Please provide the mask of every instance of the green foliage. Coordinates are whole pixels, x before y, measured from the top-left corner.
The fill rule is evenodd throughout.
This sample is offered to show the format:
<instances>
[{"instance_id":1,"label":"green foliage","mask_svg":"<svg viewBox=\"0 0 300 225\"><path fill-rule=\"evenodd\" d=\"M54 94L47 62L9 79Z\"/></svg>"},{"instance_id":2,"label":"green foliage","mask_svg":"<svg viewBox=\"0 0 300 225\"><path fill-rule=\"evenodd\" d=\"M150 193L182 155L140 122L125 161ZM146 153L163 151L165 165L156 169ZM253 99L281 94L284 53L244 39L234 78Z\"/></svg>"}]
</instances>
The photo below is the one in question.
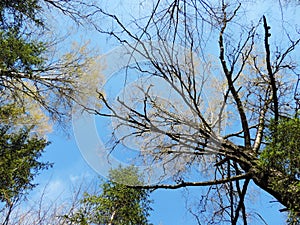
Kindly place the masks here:
<instances>
[{"instance_id":1,"label":"green foliage","mask_svg":"<svg viewBox=\"0 0 300 225\"><path fill-rule=\"evenodd\" d=\"M14 72L31 73L33 69L41 65L43 60L40 56L45 49L43 43L39 42L28 42L21 37L17 33L11 32L0 32L0 47L2 51L0 53L0 68L2 71L2 73L9 72Z\"/></svg>"},{"instance_id":2,"label":"green foliage","mask_svg":"<svg viewBox=\"0 0 300 225\"><path fill-rule=\"evenodd\" d=\"M52 165L47 162L45 163L39 160L46 146L49 144L45 138L42 138L35 133L36 129L41 124L35 123L38 111L31 110L31 103L37 103L28 101L27 96L33 96L39 87L31 82L34 71L43 69L43 65L45 60L42 56L46 49L44 43L34 40L37 32L42 31L43 25L41 18L41 8L38 0L2 0L0 3L0 106L0 201L10 207L18 200L26 196L26 193L34 187L33 179L41 170L46 169ZM36 113L34 119L32 112ZM23 91L23 94L15 94Z\"/></svg>"},{"instance_id":3,"label":"green foliage","mask_svg":"<svg viewBox=\"0 0 300 225\"><path fill-rule=\"evenodd\" d=\"M290 119L286 118L279 121L278 122L272 121L269 127L269 132L266 139L267 140L267 144L260 157L260 164L264 170L270 173L276 173L276 179L269 180L269 184L272 189L279 191L284 195L289 196L293 196L288 204L291 206L290 211L290 215L289 224L298 224L300 217L299 218L300 208L298 209L300 192L300 119L296 118Z\"/></svg>"},{"instance_id":4,"label":"green foliage","mask_svg":"<svg viewBox=\"0 0 300 225\"><path fill-rule=\"evenodd\" d=\"M42 56L46 49L46 44L36 40L38 32L42 31L42 28L38 30L42 24L38 18L40 14L41 8L38 4L40 2L36 0L28 0L24 1L16 0L11 1L5 0L0 2L0 46L1 50L0 55L0 80L1 92L7 93L10 92L10 95L19 89L29 91L26 85L22 85L30 80L34 80L32 77L34 71L43 71L43 64L46 59Z\"/></svg>"},{"instance_id":5,"label":"green foliage","mask_svg":"<svg viewBox=\"0 0 300 225\"><path fill-rule=\"evenodd\" d=\"M261 160L264 166L268 168L272 168L280 171L285 174L290 178L295 179L300 179L300 118L295 118L293 119L282 119L276 125L275 121L272 121L269 127L269 133L267 137L267 143L266 148L262 151L261 156Z\"/></svg>"},{"instance_id":6,"label":"green foliage","mask_svg":"<svg viewBox=\"0 0 300 225\"><path fill-rule=\"evenodd\" d=\"M38 12L41 8L38 4L39 0L1 0L0 3L0 28L3 29L12 28L16 28L18 29L22 27L25 21L29 21L42 25L42 24L41 20L37 18Z\"/></svg>"},{"instance_id":7,"label":"green foliage","mask_svg":"<svg viewBox=\"0 0 300 225\"><path fill-rule=\"evenodd\" d=\"M0 108L1 125L0 123L0 197L0 201L10 205L15 200L26 195L25 194L35 186L32 182L34 178L39 172L41 170L46 169L52 164L40 162L39 159L48 143L44 138L40 138L30 131L35 127L31 126L29 127L25 125L17 127L8 120L5 119L8 118L7 110L11 107L8 106ZM12 113L15 115L22 112L13 107Z\"/></svg>"},{"instance_id":8,"label":"green foliage","mask_svg":"<svg viewBox=\"0 0 300 225\"><path fill-rule=\"evenodd\" d=\"M83 225L88 224L103 224L126 225L149 225L147 218L151 209L150 204L148 191L131 187L131 185L139 185L143 183L139 178L138 171L133 167L128 167L126 168L121 168L110 171L109 180L101 185L102 193L99 195L90 194L86 193L81 201L81 206L77 213L72 216L68 215L67 218L74 223Z\"/></svg>"}]
</instances>

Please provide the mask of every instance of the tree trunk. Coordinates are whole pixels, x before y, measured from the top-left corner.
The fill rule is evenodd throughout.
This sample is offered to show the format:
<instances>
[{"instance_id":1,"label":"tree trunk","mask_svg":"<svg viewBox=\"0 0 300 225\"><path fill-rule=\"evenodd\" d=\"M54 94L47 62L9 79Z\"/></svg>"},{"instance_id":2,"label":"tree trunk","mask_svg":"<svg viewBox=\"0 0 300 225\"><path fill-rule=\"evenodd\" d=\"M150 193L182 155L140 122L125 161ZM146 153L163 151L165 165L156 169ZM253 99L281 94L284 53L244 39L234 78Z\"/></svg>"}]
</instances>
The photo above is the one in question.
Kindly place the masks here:
<instances>
[{"instance_id":1,"label":"tree trunk","mask_svg":"<svg viewBox=\"0 0 300 225\"><path fill-rule=\"evenodd\" d=\"M236 145L228 141L225 141L222 146L228 149L228 153L233 150L235 153L235 157L233 158L241 167L246 173L250 173L250 177L256 185L270 194L279 201L278 202L285 206L287 210L292 210L295 214L300 216L300 194L299 189L300 181L294 178L292 178L287 174L273 168L268 168L270 169L263 168L256 163L258 159L256 155L253 150L248 150L248 151L244 148Z\"/></svg>"},{"instance_id":2,"label":"tree trunk","mask_svg":"<svg viewBox=\"0 0 300 225\"><path fill-rule=\"evenodd\" d=\"M300 215L300 197L299 188L296 188L296 185L300 183L297 179L288 178L288 175L282 173L282 172L274 170L265 171L265 170L258 168L251 169L254 171L252 178L256 185L270 194L274 197L283 205L289 210L291 210L298 215Z\"/></svg>"}]
</instances>

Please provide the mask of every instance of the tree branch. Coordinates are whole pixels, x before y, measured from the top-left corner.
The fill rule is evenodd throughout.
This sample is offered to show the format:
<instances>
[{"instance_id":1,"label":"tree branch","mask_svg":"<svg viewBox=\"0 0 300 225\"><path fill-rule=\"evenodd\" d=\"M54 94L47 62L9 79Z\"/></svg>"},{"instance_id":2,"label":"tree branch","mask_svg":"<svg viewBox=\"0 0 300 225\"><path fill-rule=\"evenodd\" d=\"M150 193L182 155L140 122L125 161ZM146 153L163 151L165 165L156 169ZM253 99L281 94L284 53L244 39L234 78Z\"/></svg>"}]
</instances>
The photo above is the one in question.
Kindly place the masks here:
<instances>
[{"instance_id":1,"label":"tree branch","mask_svg":"<svg viewBox=\"0 0 300 225\"><path fill-rule=\"evenodd\" d=\"M219 180L213 180L201 182L185 182L183 181L177 184L173 185L166 185L162 184L154 185L139 185L133 186L133 188L150 189L178 189L183 187L187 187L198 186L198 187L203 186L208 186L222 184L232 181L246 179L247 177L248 179L250 174L248 173L244 174L243 174Z\"/></svg>"},{"instance_id":2,"label":"tree branch","mask_svg":"<svg viewBox=\"0 0 300 225\"><path fill-rule=\"evenodd\" d=\"M219 56L223 70L227 80L229 89L237 105L237 109L239 113L240 118L243 129L244 135L244 141L245 147L250 147L251 145L250 135L249 128L246 115L244 109L243 105L236 89L234 85L234 82L232 78L233 69L232 67L230 71L225 60L225 50L223 36L225 32L226 27L229 20L226 15L225 7L224 5L223 14L224 14L223 23L221 30L219 34L219 47L220 51Z\"/></svg>"},{"instance_id":3,"label":"tree branch","mask_svg":"<svg viewBox=\"0 0 300 225\"><path fill-rule=\"evenodd\" d=\"M265 41L264 39L265 44L266 58L266 63L268 75L269 76L272 89L273 96L274 110L274 118L276 123L278 122L279 114L278 104L278 100L277 91L276 82L273 71L272 71L270 55L271 55L270 50L269 41L269 37L272 35L269 33L270 27L267 23L266 18L267 17L263 16L263 22L265 33Z\"/></svg>"}]
</instances>

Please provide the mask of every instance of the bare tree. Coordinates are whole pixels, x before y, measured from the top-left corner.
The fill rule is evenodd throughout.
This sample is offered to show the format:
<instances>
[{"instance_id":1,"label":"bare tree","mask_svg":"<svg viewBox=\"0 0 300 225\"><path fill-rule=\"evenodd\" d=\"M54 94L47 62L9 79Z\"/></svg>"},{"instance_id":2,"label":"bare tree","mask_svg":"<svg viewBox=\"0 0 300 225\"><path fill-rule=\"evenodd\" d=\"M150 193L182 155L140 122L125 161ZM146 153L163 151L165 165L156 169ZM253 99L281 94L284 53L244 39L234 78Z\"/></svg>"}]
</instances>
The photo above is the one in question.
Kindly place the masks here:
<instances>
[{"instance_id":1,"label":"bare tree","mask_svg":"<svg viewBox=\"0 0 300 225\"><path fill-rule=\"evenodd\" d=\"M1 218L8 219L1 221L1 225L25 225L40 224L38 225L47 224L59 225L68 224L73 224L67 219L66 215L70 216L76 213L79 209L84 193L94 194L98 188L99 182L95 180L89 180L89 182L85 179L79 180L75 183L67 190L57 190L58 192L55 197L47 195L50 187L50 182L45 184L45 185L41 190L37 192L35 197L31 196L31 199L28 199L20 201L16 200L11 206L10 208L3 208L0 212Z\"/></svg>"},{"instance_id":2,"label":"bare tree","mask_svg":"<svg viewBox=\"0 0 300 225\"><path fill-rule=\"evenodd\" d=\"M295 51L300 42L299 34L291 22L282 30L271 29L267 15L260 15L257 19L250 22L249 3L245 2L221 1L185 0L157 1L152 4L152 10L139 18L123 17L105 10L99 6L92 16L99 15L114 22L113 29L107 29L94 21L93 26L100 32L115 38L131 51L125 78L125 82L130 74L139 71L140 80L127 86L124 92L113 102L101 93L98 98L104 106L103 111L93 110L100 116L113 118L114 125L112 150L122 143L134 142L140 147L141 153L138 157L145 163L149 165L148 169L154 171L156 164L162 165L166 176L173 176L173 183L163 183L141 187L153 189L161 188L172 189L194 186L206 186L208 191L202 200L203 209L210 204L217 206L210 222L215 222L219 219L236 225L239 219L246 225L248 215L246 211L245 199L250 181L273 196L289 210L299 213L300 206L299 191L286 191L299 183L299 176L287 179L288 175L274 168L264 169L259 162L266 145L266 131L272 119L277 123L284 117L293 118L298 103L294 100L294 91L299 72ZM277 189L270 184L285 182L286 189ZM161 90L170 93L171 98L161 97ZM189 180L188 174L193 174L192 178L197 180ZM137 55L145 60L140 62ZM210 196L214 196L212 203Z\"/></svg>"}]
</instances>

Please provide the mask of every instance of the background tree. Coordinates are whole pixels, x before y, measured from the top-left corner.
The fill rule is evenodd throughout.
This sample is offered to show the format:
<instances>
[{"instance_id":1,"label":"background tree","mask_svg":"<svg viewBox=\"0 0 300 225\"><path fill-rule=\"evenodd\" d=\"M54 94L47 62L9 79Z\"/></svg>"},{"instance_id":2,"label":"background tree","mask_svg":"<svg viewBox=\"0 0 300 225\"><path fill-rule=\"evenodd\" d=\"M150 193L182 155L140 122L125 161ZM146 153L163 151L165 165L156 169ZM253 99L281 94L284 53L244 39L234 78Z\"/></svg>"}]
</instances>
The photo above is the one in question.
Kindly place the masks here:
<instances>
[{"instance_id":1,"label":"background tree","mask_svg":"<svg viewBox=\"0 0 300 225\"><path fill-rule=\"evenodd\" d=\"M35 185L33 180L40 171L48 168L51 164L38 161L49 143L45 136L51 129L51 125L56 124L67 126L66 121L70 119L72 105L75 101L81 105L85 101L81 96L90 96L95 89L96 80L98 76L96 62L96 58L90 54L86 43L82 46L69 44L68 53L57 49L64 39L53 30L46 11L51 4L46 1L39 0L11 1L4 0L0 2L0 128L1 135L0 140L0 191L1 211L7 212L3 219L3 224L9 224L9 218L16 203L24 199L26 195Z\"/></svg>"},{"instance_id":2,"label":"background tree","mask_svg":"<svg viewBox=\"0 0 300 225\"><path fill-rule=\"evenodd\" d=\"M141 179L136 168L132 167L122 168L120 168L110 171L109 180L100 185L101 190L100 194L90 194L86 193L81 201L81 205L77 212L74 210L74 215L66 215L69 221L75 224L86 224L129 225L139 224L143 225L150 224L147 218L151 209L149 197L149 192L146 190L129 187L135 185L143 185Z\"/></svg>"},{"instance_id":3,"label":"background tree","mask_svg":"<svg viewBox=\"0 0 300 225\"><path fill-rule=\"evenodd\" d=\"M11 225L33 225L31 224L48 225L48 224L55 225L70 224L67 220L63 215L70 215L76 211L80 205L80 199L83 198L83 193L86 192L91 193L95 193L95 190L98 190L98 186L99 180L95 181L87 182L87 178L85 177L73 184L69 189L68 193L64 192L64 194L54 200L49 196L49 189L51 193L51 181L44 185L39 184L39 188L40 189L36 188L39 194L34 196L28 196L28 201L20 202L14 205L10 215L8 224ZM0 211L0 218L5 218L9 209L5 209Z\"/></svg>"},{"instance_id":4,"label":"background tree","mask_svg":"<svg viewBox=\"0 0 300 225\"><path fill-rule=\"evenodd\" d=\"M80 98L83 94L87 95L86 91L91 92L92 87L86 88L86 83L92 79L94 84L97 77L92 77L97 69L96 59L88 50L87 45L79 46L75 46L67 52L59 51L56 49L59 44L61 38L52 30L51 23L44 14L47 7L54 6L47 1L25 0L27 1L2 1L0 7L0 45L2 50L0 54L0 71L1 99L9 99L9 101L22 105L24 98L29 98L34 103L38 104L51 118L62 122L70 117L71 107L74 102L82 103ZM48 30L52 32L45 32Z\"/></svg>"},{"instance_id":5,"label":"background tree","mask_svg":"<svg viewBox=\"0 0 300 225\"><path fill-rule=\"evenodd\" d=\"M0 183L0 201L4 204L1 208L1 211L7 210L7 214L3 219L2 224L9 224L10 215L16 204L25 198L29 191L35 187L33 180L34 178L41 170L49 168L51 164L47 162L41 162L39 160L46 147L49 143L45 139L40 137L36 134L32 133L34 126L19 125L16 127L11 120L9 123L9 117L18 117L18 115L23 113L21 109L16 109L13 105L1 106L0 113L0 122L1 120L0 129L0 172L1 176Z\"/></svg>"}]
</instances>

